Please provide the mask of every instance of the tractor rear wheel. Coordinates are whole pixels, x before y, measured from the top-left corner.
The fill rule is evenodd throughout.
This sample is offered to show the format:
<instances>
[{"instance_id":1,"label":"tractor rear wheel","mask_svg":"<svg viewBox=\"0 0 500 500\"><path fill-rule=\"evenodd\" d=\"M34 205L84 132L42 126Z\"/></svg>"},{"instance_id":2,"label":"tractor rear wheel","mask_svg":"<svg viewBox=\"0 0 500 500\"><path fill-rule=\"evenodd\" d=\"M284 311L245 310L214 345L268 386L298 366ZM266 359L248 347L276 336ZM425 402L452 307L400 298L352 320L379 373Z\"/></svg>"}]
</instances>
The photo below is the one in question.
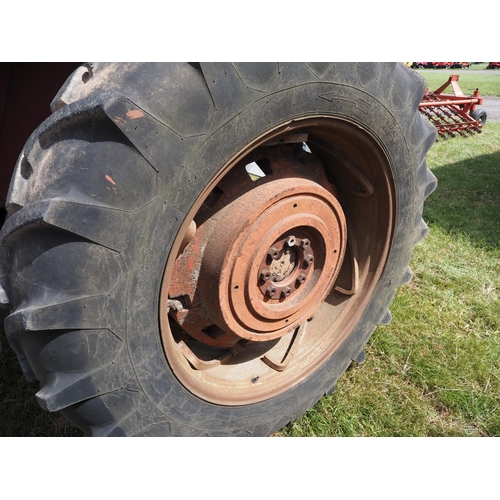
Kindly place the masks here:
<instances>
[{"instance_id":1,"label":"tractor rear wheel","mask_svg":"<svg viewBox=\"0 0 500 500\"><path fill-rule=\"evenodd\" d=\"M435 140L435 129L417 111L426 84L420 76L401 64L288 63L145 64L90 64L76 71L53 101L54 114L31 136L20 157L8 196L8 218L0 234L3 288L8 297L10 313L5 323L7 336L28 378L40 380L41 388L36 397L45 410L61 412L89 435L269 435L291 421L335 388L336 382L352 361L364 360L364 347L377 325L390 321L389 305L399 285L412 279L409 263L413 247L428 231L421 218L424 200L437 185L426 165L425 154Z\"/></svg>"}]
</instances>

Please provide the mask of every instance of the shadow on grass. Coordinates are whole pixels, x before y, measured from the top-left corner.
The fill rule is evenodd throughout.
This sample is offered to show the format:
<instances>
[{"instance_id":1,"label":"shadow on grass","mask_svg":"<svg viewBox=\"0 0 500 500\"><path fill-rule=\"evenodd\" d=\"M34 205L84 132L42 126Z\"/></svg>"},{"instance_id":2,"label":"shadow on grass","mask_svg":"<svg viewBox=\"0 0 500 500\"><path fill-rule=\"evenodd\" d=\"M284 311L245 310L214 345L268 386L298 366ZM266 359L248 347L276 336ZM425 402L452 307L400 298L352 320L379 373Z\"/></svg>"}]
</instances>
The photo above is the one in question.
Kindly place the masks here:
<instances>
[{"instance_id":1,"label":"shadow on grass","mask_svg":"<svg viewBox=\"0 0 500 500\"><path fill-rule=\"evenodd\" d=\"M0 328L0 437L74 437L84 435L81 431L75 428L59 413L53 414L48 413L41 409L35 399L35 395L39 388L38 382L28 383L24 377L15 355L8 343L3 328ZM3 323L3 316L0 320Z\"/></svg>"},{"instance_id":2,"label":"shadow on grass","mask_svg":"<svg viewBox=\"0 0 500 500\"><path fill-rule=\"evenodd\" d=\"M498 249L500 245L500 152L491 153L434 168L433 172L438 179L438 188L428 199L425 204L423 217L428 225L437 225L451 234L461 234L467 237L472 244L489 249Z\"/></svg>"}]
</instances>

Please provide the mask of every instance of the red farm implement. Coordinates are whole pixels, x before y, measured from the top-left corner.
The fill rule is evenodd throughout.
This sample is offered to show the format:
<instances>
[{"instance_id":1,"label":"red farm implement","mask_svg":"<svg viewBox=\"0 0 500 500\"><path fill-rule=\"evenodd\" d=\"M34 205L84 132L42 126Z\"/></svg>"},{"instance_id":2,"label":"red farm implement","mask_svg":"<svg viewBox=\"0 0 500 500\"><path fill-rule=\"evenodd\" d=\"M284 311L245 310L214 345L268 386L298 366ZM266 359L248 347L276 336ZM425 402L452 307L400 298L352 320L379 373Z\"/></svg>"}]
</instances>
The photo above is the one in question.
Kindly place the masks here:
<instances>
[{"instance_id":1,"label":"red farm implement","mask_svg":"<svg viewBox=\"0 0 500 500\"><path fill-rule=\"evenodd\" d=\"M465 95L458 85L459 75L450 75L448 81L433 92L426 91L419 106L420 112L424 115L434 124L437 129L438 133L441 137L454 137L459 134L465 137L469 134L476 133L480 133L487 116L485 110L476 107L484 102L477 88L472 95ZM442 92L451 84L454 94L446 94Z\"/></svg>"}]
</instances>

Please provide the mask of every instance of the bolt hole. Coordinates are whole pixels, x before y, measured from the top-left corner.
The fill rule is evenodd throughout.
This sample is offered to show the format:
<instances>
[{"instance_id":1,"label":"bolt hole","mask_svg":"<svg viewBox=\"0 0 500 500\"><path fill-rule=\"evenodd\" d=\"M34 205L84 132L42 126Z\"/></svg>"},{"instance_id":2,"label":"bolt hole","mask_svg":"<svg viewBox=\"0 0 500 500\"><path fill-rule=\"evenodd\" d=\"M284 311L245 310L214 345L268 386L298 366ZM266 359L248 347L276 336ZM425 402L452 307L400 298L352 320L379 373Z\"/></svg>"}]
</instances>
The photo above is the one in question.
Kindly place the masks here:
<instances>
[{"instance_id":1,"label":"bolt hole","mask_svg":"<svg viewBox=\"0 0 500 500\"><path fill-rule=\"evenodd\" d=\"M236 290L240 289L239 288L239 286L237 285L233 288Z\"/></svg>"},{"instance_id":2,"label":"bolt hole","mask_svg":"<svg viewBox=\"0 0 500 500\"><path fill-rule=\"evenodd\" d=\"M298 205L295 203L293 206L293 208L297 208Z\"/></svg>"}]
</instances>

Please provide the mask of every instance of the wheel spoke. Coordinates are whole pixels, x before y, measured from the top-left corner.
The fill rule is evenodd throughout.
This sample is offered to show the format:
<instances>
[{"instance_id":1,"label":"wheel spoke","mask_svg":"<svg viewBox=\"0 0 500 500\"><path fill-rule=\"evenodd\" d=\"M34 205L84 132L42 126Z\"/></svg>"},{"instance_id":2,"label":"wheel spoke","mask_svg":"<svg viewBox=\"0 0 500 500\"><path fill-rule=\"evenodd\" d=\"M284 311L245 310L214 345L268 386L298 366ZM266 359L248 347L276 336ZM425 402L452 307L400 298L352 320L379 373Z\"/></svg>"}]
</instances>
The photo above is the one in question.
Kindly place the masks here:
<instances>
[{"instance_id":1,"label":"wheel spoke","mask_svg":"<svg viewBox=\"0 0 500 500\"><path fill-rule=\"evenodd\" d=\"M355 164L348 156L337 147L333 145L325 145L323 142L316 139L314 146L320 150L327 156L336 160L355 178L358 184L352 192L353 195L358 197L367 198L373 195L375 189L372 183L368 178Z\"/></svg>"},{"instance_id":2,"label":"wheel spoke","mask_svg":"<svg viewBox=\"0 0 500 500\"><path fill-rule=\"evenodd\" d=\"M356 294L359 289L359 274L358 253L356 241L354 235L352 234L352 230L349 230L350 225L348 225L348 236L347 243L351 260L351 287L349 290L339 286L335 286L335 290L345 295L351 296Z\"/></svg>"},{"instance_id":3,"label":"wheel spoke","mask_svg":"<svg viewBox=\"0 0 500 500\"><path fill-rule=\"evenodd\" d=\"M294 357L298 352L302 344L302 342L306 334L307 326L308 322L304 322L301 326L297 328L293 336L289 346L284 356L280 362L273 360L269 357L269 353L265 355L261 358L268 366L279 372L281 372L285 370L293 360Z\"/></svg>"},{"instance_id":4,"label":"wheel spoke","mask_svg":"<svg viewBox=\"0 0 500 500\"><path fill-rule=\"evenodd\" d=\"M206 361L199 358L187 345L182 339L181 341L177 343L178 348L183 355L196 370L202 371L210 369L220 365L226 360L234 355L231 353L218 358Z\"/></svg>"}]
</instances>

